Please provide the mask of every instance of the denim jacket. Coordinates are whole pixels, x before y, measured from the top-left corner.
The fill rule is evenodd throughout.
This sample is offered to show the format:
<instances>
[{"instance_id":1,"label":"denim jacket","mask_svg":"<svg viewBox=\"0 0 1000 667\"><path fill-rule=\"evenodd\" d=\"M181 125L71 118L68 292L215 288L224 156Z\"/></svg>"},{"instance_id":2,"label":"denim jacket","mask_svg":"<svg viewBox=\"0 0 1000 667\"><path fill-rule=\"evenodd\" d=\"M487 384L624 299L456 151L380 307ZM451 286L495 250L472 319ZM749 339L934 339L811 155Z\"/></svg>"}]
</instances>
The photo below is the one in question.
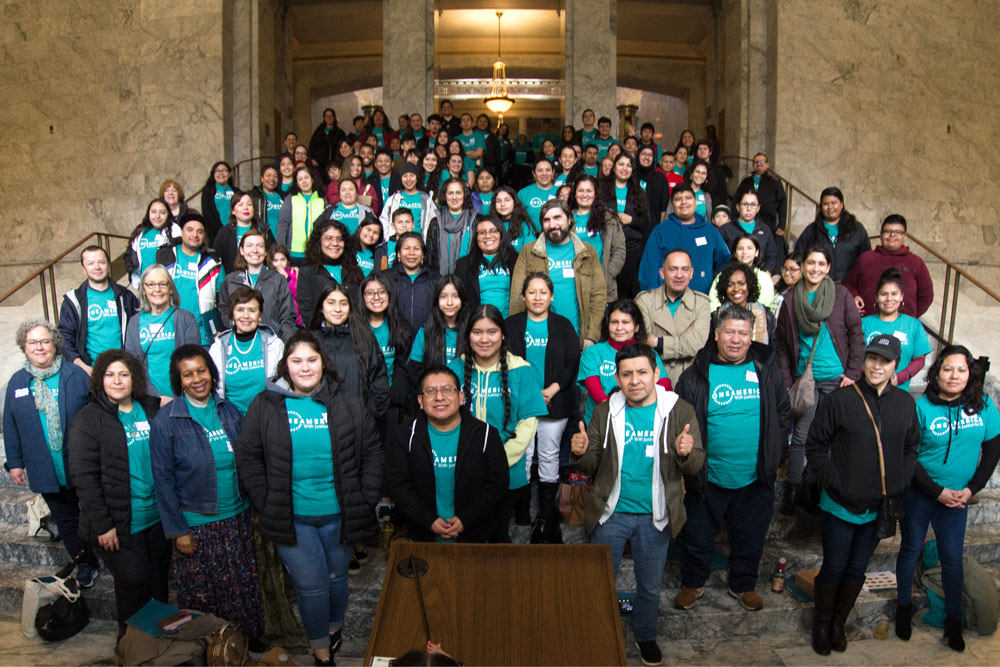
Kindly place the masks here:
<instances>
[{"instance_id":1,"label":"denim jacket","mask_svg":"<svg viewBox=\"0 0 1000 667\"><path fill-rule=\"evenodd\" d=\"M155 489L165 536L173 538L192 532L181 512L188 511L210 514L217 513L218 487L216 469L210 443L203 427L191 417L184 396L177 396L157 414L151 425L150 441L151 461ZM217 415L231 442L237 443L242 418L237 408L225 399L215 397Z\"/></svg>"}]
</instances>

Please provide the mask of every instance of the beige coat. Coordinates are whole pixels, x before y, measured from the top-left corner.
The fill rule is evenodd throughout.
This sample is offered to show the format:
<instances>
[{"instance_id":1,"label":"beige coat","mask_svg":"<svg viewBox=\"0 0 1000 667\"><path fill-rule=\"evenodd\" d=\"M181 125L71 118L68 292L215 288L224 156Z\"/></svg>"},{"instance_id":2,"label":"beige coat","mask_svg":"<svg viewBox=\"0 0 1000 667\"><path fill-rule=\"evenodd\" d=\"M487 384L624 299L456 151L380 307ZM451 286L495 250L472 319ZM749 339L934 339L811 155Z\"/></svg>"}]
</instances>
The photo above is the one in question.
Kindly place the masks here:
<instances>
[{"instance_id":1,"label":"beige coat","mask_svg":"<svg viewBox=\"0 0 1000 667\"><path fill-rule=\"evenodd\" d=\"M596 343L600 336L600 326L607 300L607 288L603 271L596 250L589 244L582 241L575 233L570 233L570 239L574 246L575 254L573 265L580 318L580 340L588 339ZM548 264L545 235L523 247L516 262L511 283L510 314L515 315L525 310L522 294L522 288L527 274L536 271L548 274Z\"/></svg>"},{"instance_id":2,"label":"beige coat","mask_svg":"<svg viewBox=\"0 0 1000 667\"><path fill-rule=\"evenodd\" d=\"M693 361L696 354L706 343L710 329L711 313L708 297L700 292L696 292L688 288L682 296L676 314L672 315L667 305L666 289L663 285L652 290L644 291L637 295L635 300L644 317L648 333L662 339L662 360L673 385L676 386L681 374Z\"/></svg>"}]
</instances>

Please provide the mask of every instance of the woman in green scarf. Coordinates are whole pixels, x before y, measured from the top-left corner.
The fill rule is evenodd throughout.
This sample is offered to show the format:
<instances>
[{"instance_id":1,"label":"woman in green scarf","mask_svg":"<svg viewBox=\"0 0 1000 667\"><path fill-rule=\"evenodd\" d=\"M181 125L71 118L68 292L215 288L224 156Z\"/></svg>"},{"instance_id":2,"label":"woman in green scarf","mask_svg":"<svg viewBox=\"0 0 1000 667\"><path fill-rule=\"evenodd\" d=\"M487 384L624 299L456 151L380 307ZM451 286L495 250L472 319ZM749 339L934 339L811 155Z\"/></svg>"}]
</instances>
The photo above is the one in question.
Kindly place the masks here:
<instances>
[{"instance_id":1,"label":"woman in green scarf","mask_svg":"<svg viewBox=\"0 0 1000 667\"><path fill-rule=\"evenodd\" d=\"M849 292L829 276L832 262L830 250L821 244L808 247L802 267L802 279L786 294L779 313L775 336L775 344L786 387L790 389L794 381L804 374L811 358L811 369L815 384L814 394L816 406L828 394L857 380L862 372L865 348L860 316ZM788 478L781 509L787 516L793 513L806 461L804 446L815 411L815 407L795 421L789 453Z\"/></svg>"},{"instance_id":2,"label":"woman in green scarf","mask_svg":"<svg viewBox=\"0 0 1000 667\"><path fill-rule=\"evenodd\" d=\"M78 560L77 578L82 589L93 586L97 577L98 562L90 547L77 533L79 514L77 493L67 472L67 452L63 445L63 436L73 418L88 402L89 378L86 372L72 363L63 363L62 352L63 338L58 329L44 320L30 320L21 324L16 333L16 343L25 355L24 367L14 373L7 386L3 418L3 430L7 469L13 482L43 496L69 556Z\"/></svg>"}]
</instances>

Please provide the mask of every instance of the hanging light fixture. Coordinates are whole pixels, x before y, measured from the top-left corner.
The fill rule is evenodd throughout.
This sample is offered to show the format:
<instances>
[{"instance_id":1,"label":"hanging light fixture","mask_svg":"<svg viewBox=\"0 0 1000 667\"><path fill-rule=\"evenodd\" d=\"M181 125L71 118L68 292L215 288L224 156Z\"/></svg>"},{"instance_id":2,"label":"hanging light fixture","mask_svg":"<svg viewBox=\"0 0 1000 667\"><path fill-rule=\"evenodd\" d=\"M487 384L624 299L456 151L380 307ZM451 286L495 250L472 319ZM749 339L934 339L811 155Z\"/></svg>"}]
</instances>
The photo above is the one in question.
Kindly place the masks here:
<instances>
[{"instance_id":1,"label":"hanging light fixture","mask_svg":"<svg viewBox=\"0 0 1000 667\"><path fill-rule=\"evenodd\" d=\"M508 95L505 65L501 58L501 23L502 11L497 11L498 23L498 56L496 61L493 65L493 71L490 95L484 99L486 106L493 112L502 116L511 108L515 101Z\"/></svg>"}]
</instances>

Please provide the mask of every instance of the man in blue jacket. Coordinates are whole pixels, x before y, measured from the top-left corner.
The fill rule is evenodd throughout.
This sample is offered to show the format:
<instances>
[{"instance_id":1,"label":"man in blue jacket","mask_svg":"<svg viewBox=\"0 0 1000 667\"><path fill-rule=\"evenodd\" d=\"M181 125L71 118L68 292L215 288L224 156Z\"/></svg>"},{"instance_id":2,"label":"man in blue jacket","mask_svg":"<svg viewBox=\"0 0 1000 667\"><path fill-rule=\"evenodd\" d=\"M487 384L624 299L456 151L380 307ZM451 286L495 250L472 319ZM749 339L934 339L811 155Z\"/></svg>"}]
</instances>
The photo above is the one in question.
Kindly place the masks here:
<instances>
[{"instance_id":1,"label":"man in blue jacket","mask_svg":"<svg viewBox=\"0 0 1000 667\"><path fill-rule=\"evenodd\" d=\"M695 212L696 200L694 192L689 184L683 183L674 187L670 197L674 212L654 228L648 239L640 262L638 278L642 291L651 290L663 284L660 269L666 254L672 250L681 249L686 250L692 259L693 273L689 288L707 294L715 275L730 259L730 253L717 229L709 222Z\"/></svg>"}]
</instances>

